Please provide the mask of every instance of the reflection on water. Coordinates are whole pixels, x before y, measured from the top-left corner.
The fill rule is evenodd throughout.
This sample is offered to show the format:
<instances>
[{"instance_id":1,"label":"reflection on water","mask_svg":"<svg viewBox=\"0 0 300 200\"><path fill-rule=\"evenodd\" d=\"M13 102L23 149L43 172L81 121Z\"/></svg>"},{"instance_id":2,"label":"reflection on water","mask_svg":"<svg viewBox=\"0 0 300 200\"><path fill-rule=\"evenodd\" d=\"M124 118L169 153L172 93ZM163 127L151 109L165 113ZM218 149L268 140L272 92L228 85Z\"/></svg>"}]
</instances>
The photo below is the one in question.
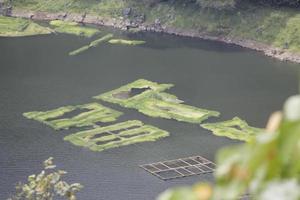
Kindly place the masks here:
<instances>
[{"instance_id":1,"label":"reflection on water","mask_svg":"<svg viewBox=\"0 0 300 200\"><path fill-rule=\"evenodd\" d=\"M233 46L229 46L217 43L165 35L149 34L134 35L135 39L147 40L146 45L132 47L103 44L77 56L69 57L67 53L88 43L89 39L63 35L42 36L23 38L0 38L0 154L0 198L4 199L11 193L16 182L41 169L40 162L52 155L59 167L69 171L68 180L82 183L85 187L79 195L79 199L119 199L142 200L153 199L158 193L171 186L194 183L198 180L211 180L211 175L203 175L164 182L148 174L137 166L141 164L197 155L202 155L212 160L216 151L223 146L237 142L225 138L217 137L197 125L147 117L134 110L122 108L120 106L101 102L105 105L125 113L118 121L137 119L170 132L171 136L155 142L128 146L109 150L101 153L74 146L70 143L63 141L63 137L78 130L74 129L57 132L43 124L23 118L21 113L36 110L46 110L67 105L83 104L95 101L91 97L111 90L138 79L143 78L161 83L172 83L176 86L169 91L190 105L220 111L222 116L218 119L211 119L207 121L222 121L238 116L246 120L251 126L263 127L271 111L280 109L282 104L287 97L298 92L297 64L280 62L257 53Z\"/></svg>"}]
</instances>

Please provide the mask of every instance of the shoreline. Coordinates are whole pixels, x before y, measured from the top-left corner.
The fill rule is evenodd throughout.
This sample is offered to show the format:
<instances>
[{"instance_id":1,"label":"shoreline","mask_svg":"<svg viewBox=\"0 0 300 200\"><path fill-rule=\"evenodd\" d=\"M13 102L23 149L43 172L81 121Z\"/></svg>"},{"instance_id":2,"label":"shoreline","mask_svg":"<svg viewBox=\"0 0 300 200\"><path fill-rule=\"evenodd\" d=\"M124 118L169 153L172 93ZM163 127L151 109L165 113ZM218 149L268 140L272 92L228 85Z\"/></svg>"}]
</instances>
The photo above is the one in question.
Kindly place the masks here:
<instances>
[{"instance_id":1,"label":"shoreline","mask_svg":"<svg viewBox=\"0 0 300 200\"><path fill-rule=\"evenodd\" d=\"M300 63L300 53L295 53L279 48L275 47L255 41L251 40L235 38L224 36L211 36L205 33L194 30L189 30L171 27L167 27L159 24L139 23L133 23L127 19L105 18L98 16L84 14L66 13L53 13L34 11L29 11L13 9L7 16L24 18L36 20L40 21L61 20L71 21L86 24L90 24L94 25L111 27L116 28L123 30L127 30L133 28L139 31L148 31L153 32L170 34L178 36L183 36L202 39L206 40L215 41L238 46L254 50L262 53L267 56L275 58L281 61L290 61L296 63Z\"/></svg>"}]
</instances>

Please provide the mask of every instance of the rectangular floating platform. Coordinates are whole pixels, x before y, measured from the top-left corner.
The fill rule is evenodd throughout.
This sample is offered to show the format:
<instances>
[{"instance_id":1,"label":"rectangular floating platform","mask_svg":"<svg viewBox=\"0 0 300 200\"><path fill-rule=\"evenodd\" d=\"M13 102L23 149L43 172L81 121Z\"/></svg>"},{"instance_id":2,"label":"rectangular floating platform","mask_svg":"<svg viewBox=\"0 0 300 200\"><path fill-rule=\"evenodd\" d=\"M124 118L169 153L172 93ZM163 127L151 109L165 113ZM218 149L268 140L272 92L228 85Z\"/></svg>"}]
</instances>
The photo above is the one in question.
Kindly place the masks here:
<instances>
[{"instance_id":1,"label":"rectangular floating platform","mask_svg":"<svg viewBox=\"0 0 300 200\"><path fill-rule=\"evenodd\" d=\"M103 94L94 97L94 98L103 100L111 103L115 103L127 108L132 108L136 109L140 112L148 116L155 117L159 117L167 119L174 119L178 121L193 123L200 123L210 117L216 117L220 115L220 112L208 110L182 104L184 102L180 100L174 95L166 93L164 91L174 86L171 84L160 84L142 79L138 80L133 82L119 88Z\"/></svg>"},{"instance_id":2,"label":"rectangular floating platform","mask_svg":"<svg viewBox=\"0 0 300 200\"><path fill-rule=\"evenodd\" d=\"M130 120L132 121L127 121L104 127L98 127L94 129L83 131L73 134L69 135L64 138L65 141L69 141L75 145L84 147L88 148L93 151L101 151L113 148L144 142L156 141L157 140L169 136L168 132L153 126L144 124L140 121L136 120Z\"/></svg>"},{"instance_id":3,"label":"rectangular floating platform","mask_svg":"<svg viewBox=\"0 0 300 200\"><path fill-rule=\"evenodd\" d=\"M181 178L190 176L199 175L207 173L213 173L216 165L212 162L205 158L201 156L191 156L193 157L182 158L174 160L171 160L165 161L149 164L141 165L140 167L163 180L168 180L177 178Z\"/></svg>"},{"instance_id":4,"label":"rectangular floating platform","mask_svg":"<svg viewBox=\"0 0 300 200\"><path fill-rule=\"evenodd\" d=\"M96 123L99 122L105 123L107 122L111 122L115 121L118 117L122 115L123 113L104 106L100 104L96 103L90 103L88 104L72 106L66 106L51 110L47 111L38 111L28 112L23 114L26 118L35 120L45 124L51 127L56 130L67 129L74 127L97 126ZM65 116L69 114L77 111L80 113L76 113L75 116L67 117Z\"/></svg>"}]
</instances>

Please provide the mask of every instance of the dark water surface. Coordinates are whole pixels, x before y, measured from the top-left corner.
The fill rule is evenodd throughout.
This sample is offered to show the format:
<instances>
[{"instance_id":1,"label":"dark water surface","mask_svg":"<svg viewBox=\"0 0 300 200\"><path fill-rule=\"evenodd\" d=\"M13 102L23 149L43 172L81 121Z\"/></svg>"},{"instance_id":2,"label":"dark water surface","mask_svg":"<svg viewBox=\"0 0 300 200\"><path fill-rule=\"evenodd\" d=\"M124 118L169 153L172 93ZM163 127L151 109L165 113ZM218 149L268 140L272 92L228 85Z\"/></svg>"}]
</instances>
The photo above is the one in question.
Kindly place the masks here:
<instances>
[{"instance_id":1,"label":"dark water surface","mask_svg":"<svg viewBox=\"0 0 300 200\"><path fill-rule=\"evenodd\" d=\"M176 85L169 92L176 95L188 104L204 108L220 111L222 115L219 119L212 119L208 121L226 120L238 115L254 126L263 127L272 111L280 109L282 104L287 97L297 93L297 65L277 61L252 51L216 43L170 36L150 34L136 36L147 41L147 45L137 47L102 45L75 57L69 57L67 53L87 43L91 40L65 35L58 35L8 39L0 38L0 199L5 199L13 192L14 184L20 180L25 180L27 176L41 171L41 162L53 155L58 167L68 171L67 181L82 183L85 187L79 194L79 200L151 200L168 187L194 183L200 180L211 180L211 175L206 175L169 181L163 181L149 174L137 166L142 164L194 155L202 155L212 160L218 148L237 142L225 138L217 137L196 125L169 120L147 117L133 110L124 109L116 105L102 103L125 113L119 120L138 119L144 122L169 131L172 136L155 142L145 143L99 152L93 152L63 141L63 137L76 131L75 129L67 131L55 131L45 125L23 118L22 113L27 111L52 109L62 106L88 103L93 101L91 97L141 78L163 83L172 83Z\"/></svg>"}]
</instances>

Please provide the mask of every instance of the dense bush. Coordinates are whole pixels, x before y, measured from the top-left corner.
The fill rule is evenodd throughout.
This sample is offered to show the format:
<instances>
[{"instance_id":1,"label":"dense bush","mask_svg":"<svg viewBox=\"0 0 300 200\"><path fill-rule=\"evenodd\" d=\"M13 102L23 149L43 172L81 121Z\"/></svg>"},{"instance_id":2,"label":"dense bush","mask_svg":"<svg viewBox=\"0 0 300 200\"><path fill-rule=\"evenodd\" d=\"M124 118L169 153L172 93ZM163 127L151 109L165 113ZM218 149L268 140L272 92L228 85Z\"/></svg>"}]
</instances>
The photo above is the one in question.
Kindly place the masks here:
<instances>
[{"instance_id":1,"label":"dense bush","mask_svg":"<svg viewBox=\"0 0 300 200\"><path fill-rule=\"evenodd\" d=\"M81 184L77 183L70 184L62 180L62 176L68 172L61 170L55 170L57 166L53 164L53 158L51 157L44 162L44 170L40 173L36 175L34 174L28 177L27 183L19 183L16 187L16 193L10 198L7 200L51 200L59 198L59 199L76 200L76 193L81 190L83 186Z\"/></svg>"}]
</instances>

